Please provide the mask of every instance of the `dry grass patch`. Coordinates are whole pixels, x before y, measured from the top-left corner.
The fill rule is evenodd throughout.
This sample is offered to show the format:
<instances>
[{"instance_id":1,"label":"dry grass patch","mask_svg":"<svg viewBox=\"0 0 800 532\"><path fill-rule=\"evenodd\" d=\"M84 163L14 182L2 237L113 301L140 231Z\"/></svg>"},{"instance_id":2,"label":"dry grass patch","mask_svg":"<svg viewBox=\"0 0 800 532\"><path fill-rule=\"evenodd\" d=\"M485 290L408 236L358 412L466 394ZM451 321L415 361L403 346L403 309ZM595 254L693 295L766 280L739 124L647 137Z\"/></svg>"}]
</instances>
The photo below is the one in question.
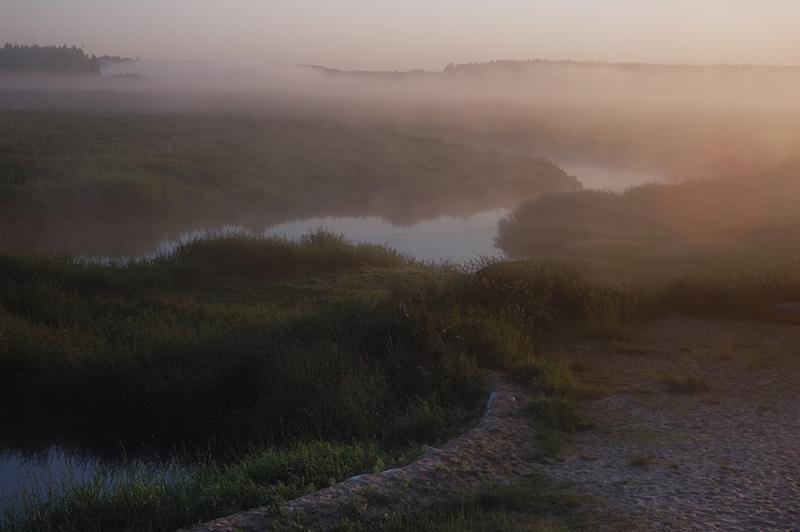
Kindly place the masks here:
<instances>
[{"instance_id":1,"label":"dry grass patch","mask_svg":"<svg viewBox=\"0 0 800 532\"><path fill-rule=\"evenodd\" d=\"M742 359L745 366L748 370L763 370L771 368L775 362L773 355L763 347L747 348L743 352Z\"/></svg>"},{"instance_id":2,"label":"dry grass patch","mask_svg":"<svg viewBox=\"0 0 800 532\"><path fill-rule=\"evenodd\" d=\"M705 376L692 374L687 374L682 376L668 375L661 382L666 385L667 392L675 394L688 394L709 392L708 380Z\"/></svg>"},{"instance_id":3,"label":"dry grass patch","mask_svg":"<svg viewBox=\"0 0 800 532\"><path fill-rule=\"evenodd\" d=\"M641 454L636 453L632 453L629 461L630 465L638 467L646 468L649 464L650 460L648 456Z\"/></svg>"},{"instance_id":4,"label":"dry grass patch","mask_svg":"<svg viewBox=\"0 0 800 532\"><path fill-rule=\"evenodd\" d=\"M716 351L714 353L714 358L721 360L729 360L733 357L734 347L734 343L732 337L724 337L721 341L717 347Z\"/></svg>"}]
</instances>

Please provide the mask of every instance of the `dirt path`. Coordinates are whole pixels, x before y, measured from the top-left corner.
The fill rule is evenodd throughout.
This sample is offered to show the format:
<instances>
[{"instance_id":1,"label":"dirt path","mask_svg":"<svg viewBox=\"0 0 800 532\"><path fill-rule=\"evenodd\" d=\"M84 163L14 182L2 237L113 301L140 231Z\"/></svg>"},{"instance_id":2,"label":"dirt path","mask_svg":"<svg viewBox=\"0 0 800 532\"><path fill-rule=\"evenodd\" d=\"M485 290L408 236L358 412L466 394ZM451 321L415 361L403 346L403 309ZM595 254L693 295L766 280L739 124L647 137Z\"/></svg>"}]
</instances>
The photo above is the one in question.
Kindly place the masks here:
<instances>
[{"instance_id":1,"label":"dirt path","mask_svg":"<svg viewBox=\"0 0 800 532\"><path fill-rule=\"evenodd\" d=\"M565 461L541 468L547 475L571 488L597 496L611 510L636 519L644 530L800 530L800 326L759 324L712 320L666 319L642 327L635 340L610 346L571 345L572 357L591 365L596 385L613 392L586 405L598 428L576 436Z\"/></svg>"}]
</instances>

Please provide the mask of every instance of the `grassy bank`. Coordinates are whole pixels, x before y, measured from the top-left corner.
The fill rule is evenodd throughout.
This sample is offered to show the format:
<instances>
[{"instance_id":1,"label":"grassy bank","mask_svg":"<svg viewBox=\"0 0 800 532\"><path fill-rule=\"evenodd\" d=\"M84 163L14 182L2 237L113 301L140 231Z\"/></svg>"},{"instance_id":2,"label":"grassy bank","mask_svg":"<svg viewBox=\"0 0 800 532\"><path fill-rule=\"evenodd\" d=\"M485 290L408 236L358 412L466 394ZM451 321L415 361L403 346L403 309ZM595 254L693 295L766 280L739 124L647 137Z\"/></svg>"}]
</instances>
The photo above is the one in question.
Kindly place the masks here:
<instances>
[{"instance_id":1,"label":"grassy bank","mask_svg":"<svg viewBox=\"0 0 800 532\"><path fill-rule=\"evenodd\" d=\"M363 530L372 530L384 532L429 532L466 531L479 532L501 530L510 532L532 530L546 532L573 530L594 530L598 528L594 515L582 508L583 500L580 495L557 490L551 486L546 478L534 476L510 485L489 485L475 492L461 493L452 493L438 500L422 511L409 509L393 509L391 517L387 515L366 515L361 520L346 519L332 529L343 532L359 532Z\"/></svg>"},{"instance_id":2,"label":"grassy bank","mask_svg":"<svg viewBox=\"0 0 800 532\"><path fill-rule=\"evenodd\" d=\"M3 517L3 530L169 530L248 507L271 502L403 460L416 449L455 434L478 414L483 397L482 370L505 369L538 390L539 401L530 407L556 427L569 427L571 390L568 380L537 354L539 341L552 331L581 326L596 331L618 327L638 317L645 305L629 287L587 275L569 263L491 263L465 269L421 265L380 246L352 245L327 233L316 233L296 243L237 234L184 244L171 256L125 265L89 264L64 256L0 252L0 405L0 425L48 438L121 439L130 449L143 442L161 449L177 446L197 457L179 483L144 475L118 484L112 489L70 487L64 495L32 497Z\"/></svg>"},{"instance_id":3,"label":"grassy bank","mask_svg":"<svg viewBox=\"0 0 800 532\"><path fill-rule=\"evenodd\" d=\"M581 262L594 273L637 283L656 307L664 311L695 315L766 319L775 303L800 300L800 209L800 181L795 173L787 170L766 177L709 180L667 185L650 184L619 192L588 190L548 196L523 204L500 222L497 242L506 253L524 257L560 256L566 262Z\"/></svg>"},{"instance_id":4,"label":"grassy bank","mask_svg":"<svg viewBox=\"0 0 800 532\"><path fill-rule=\"evenodd\" d=\"M577 181L544 159L512 155L399 134L376 128L360 128L331 120L276 118L227 114L126 114L85 112L0 110L0 247L41 250L67 249L80 254L135 254L147 250L167 231L174 232L229 223L258 228L303 216L348 215L379 215L396 222L408 223L443 214L468 214L491 208L515 205L519 200L577 187Z\"/></svg>"}]
</instances>

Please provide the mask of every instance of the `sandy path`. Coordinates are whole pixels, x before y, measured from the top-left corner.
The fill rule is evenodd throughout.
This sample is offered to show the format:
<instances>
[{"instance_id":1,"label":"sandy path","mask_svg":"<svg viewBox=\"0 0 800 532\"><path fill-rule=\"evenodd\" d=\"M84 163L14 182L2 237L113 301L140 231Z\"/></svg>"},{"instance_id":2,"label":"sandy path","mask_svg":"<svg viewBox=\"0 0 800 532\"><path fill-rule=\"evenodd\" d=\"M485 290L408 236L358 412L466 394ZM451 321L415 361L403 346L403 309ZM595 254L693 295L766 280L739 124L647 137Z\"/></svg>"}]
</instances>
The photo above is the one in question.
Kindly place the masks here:
<instances>
[{"instance_id":1,"label":"sandy path","mask_svg":"<svg viewBox=\"0 0 800 532\"><path fill-rule=\"evenodd\" d=\"M566 461L541 468L547 475L573 489L585 491L603 500L608 509L636 519L644 530L800 530L800 326L707 320L665 319L643 327L636 342L598 349L588 346L572 346L585 354L572 356L590 362L601 376L597 382L618 391L586 405L598 428L576 436ZM709 391L689 393L690 385L681 389L681 384L704 382Z\"/></svg>"}]
</instances>

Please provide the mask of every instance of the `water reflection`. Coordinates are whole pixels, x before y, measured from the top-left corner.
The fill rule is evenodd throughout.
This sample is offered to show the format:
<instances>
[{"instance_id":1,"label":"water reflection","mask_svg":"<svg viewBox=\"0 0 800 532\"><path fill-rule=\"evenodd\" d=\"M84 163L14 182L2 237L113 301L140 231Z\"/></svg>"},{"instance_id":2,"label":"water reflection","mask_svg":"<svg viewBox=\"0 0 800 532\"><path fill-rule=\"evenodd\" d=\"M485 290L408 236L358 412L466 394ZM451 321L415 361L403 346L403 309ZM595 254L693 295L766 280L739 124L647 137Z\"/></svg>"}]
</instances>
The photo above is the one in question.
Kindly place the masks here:
<instances>
[{"instance_id":1,"label":"water reflection","mask_svg":"<svg viewBox=\"0 0 800 532\"><path fill-rule=\"evenodd\" d=\"M468 217L442 216L410 225L395 225L379 217L318 217L293 221L272 226L260 233L269 236L281 236L294 239L318 229L324 229L353 241L387 245L416 259L424 261L465 263L482 256L501 255L501 251L494 246L498 220L510 211L503 208L485 211ZM151 252L139 257L144 259L167 255L174 251L180 244L212 234L223 234L244 231L243 227L228 225L213 231L192 231L184 233L177 238L162 240ZM89 257L98 262L124 261L133 257Z\"/></svg>"},{"instance_id":2,"label":"water reflection","mask_svg":"<svg viewBox=\"0 0 800 532\"><path fill-rule=\"evenodd\" d=\"M615 170L596 167L591 167L564 165L559 165L565 172L576 177L582 183L584 188L595 189L612 189L619 190L647 183L663 183L667 181L655 174L644 173L637 171Z\"/></svg>"},{"instance_id":3,"label":"water reflection","mask_svg":"<svg viewBox=\"0 0 800 532\"><path fill-rule=\"evenodd\" d=\"M83 486L90 485L101 491L111 489L116 483L133 478L148 477L158 477L170 482L187 471L175 462L161 462L152 460L138 461L127 461L121 456L117 461L105 461L96 457L58 446L52 446L45 451L33 454L21 453L17 451L0 451L0 511L19 505L25 497L36 496L48 497L53 494L61 494Z\"/></svg>"},{"instance_id":4,"label":"water reflection","mask_svg":"<svg viewBox=\"0 0 800 532\"><path fill-rule=\"evenodd\" d=\"M91 480L98 466L98 460L70 453L58 447L53 447L44 452L33 455L26 455L16 452L5 451L0 453L0 498L5 500L17 497L22 490L31 491L36 491L67 479L71 479L78 484L84 484Z\"/></svg>"},{"instance_id":5,"label":"water reflection","mask_svg":"<svg viewBox=\"0 0 800 532\"><path fill-rule=\"evenodd\" d=\"M273 235L283 235L294 238L317 228L323 228L337 234L343 234L348 238L355 241L387 245L420 260L441 262L446 261L464 263L482 256L497 255L501 253L494 245L498 220L507 213L509 209L495 209L464 218L445 216L406 226L398 226L376 217L355 218L351 217L336 217L316 218L277 225L268 229L266 233Z\"/></svg>"}]
</instances>

